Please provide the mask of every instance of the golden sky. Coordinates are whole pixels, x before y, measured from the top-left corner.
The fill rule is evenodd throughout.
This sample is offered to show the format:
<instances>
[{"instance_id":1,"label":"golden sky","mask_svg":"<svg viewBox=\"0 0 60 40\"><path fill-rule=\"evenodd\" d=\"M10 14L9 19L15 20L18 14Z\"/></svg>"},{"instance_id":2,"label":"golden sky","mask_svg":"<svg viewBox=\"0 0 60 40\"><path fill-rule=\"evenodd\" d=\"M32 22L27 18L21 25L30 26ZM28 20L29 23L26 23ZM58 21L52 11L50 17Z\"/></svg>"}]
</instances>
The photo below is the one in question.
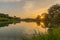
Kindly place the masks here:
<instances>
[{"instance_id":1,"label":"golden sky","mask_svg":"<svg viewBox=\"0 0 60 40\"><path fill-rule=\"evenodd\" d=\"M0 12L3 13L10 14L8 15L15 16L13 15L24 18L27 17L36 17L36 15L39 15L45 12L47 12L47 10L51 5L58 4L60 3L60 0L0 0Z\"/></svg>"}]
</instances>

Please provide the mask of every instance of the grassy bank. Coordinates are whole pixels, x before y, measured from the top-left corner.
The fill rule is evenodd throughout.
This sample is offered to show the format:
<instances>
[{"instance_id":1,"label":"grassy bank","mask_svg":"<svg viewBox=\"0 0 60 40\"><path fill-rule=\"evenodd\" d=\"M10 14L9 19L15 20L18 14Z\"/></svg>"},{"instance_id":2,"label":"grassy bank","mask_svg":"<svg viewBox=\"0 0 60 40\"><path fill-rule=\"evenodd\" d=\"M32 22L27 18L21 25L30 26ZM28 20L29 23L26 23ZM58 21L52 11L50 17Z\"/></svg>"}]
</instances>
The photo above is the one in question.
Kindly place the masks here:
<instances>
[{"instance_id":1,"label":"grassy bank","mask_svg":"<svg viewBox=\"0 0 60 40\"><path fill-rule=\"evenodd\" d=\"M0 17L0 27L8 26L10 24L15 24L21 21L20 20L19 18L7 17Z\"/></svg>"},{"instance_id":2,"label":"grassy bank","mask_svg":"<svg viewBox=\"0 0 60 40\"><path fill-rule=\"evenodd\" d=\"M8 18L0 17L0 22L7 22L5 21L10 22L20 21L20 19L18 18Z\"/></svg>"},{"instance_id":3,"label":"grassy bank","mask_svg":"<svg viewBox=\"0 0 60 40\"><path fill-rule=\"evenodd\" d=\"M51 30L48 34L44 35L39 34L41 33L33 35L31 38L23 38L23 40L60 40L60 25L59 27L52 30Z\"/></svg>"}]
</instances>

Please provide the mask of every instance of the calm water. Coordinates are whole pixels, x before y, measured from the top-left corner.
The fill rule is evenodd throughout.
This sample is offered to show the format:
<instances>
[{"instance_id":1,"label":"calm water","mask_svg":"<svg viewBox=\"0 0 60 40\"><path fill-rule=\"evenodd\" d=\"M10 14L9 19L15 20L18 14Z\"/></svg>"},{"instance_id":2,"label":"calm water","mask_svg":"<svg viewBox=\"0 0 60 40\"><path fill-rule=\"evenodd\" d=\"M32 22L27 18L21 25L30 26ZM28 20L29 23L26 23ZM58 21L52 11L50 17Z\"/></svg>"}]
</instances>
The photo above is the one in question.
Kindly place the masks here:
<instances>
[{"instance_id":1,"label":"calm water","mask_svg":"<svg viewBox=\"0 0 60 40\"><path fill-rule=\"evenodd\" d=\"M40 25L36 25L38 24L34 22L19 22L21 23L11 24L7 25L9 26L6 26L2 27L4 26L0 27L0 38L6 37L10 38L9 37L14 38L18 37L17 38L22 36L26 34L30 34L28 35L33 34L34 34L36 30L37 34L39 32L44 34L47 33L48 29L49 28L44 28L44 26L43 22L40 22Z\"/></svg>"}]
</instances>

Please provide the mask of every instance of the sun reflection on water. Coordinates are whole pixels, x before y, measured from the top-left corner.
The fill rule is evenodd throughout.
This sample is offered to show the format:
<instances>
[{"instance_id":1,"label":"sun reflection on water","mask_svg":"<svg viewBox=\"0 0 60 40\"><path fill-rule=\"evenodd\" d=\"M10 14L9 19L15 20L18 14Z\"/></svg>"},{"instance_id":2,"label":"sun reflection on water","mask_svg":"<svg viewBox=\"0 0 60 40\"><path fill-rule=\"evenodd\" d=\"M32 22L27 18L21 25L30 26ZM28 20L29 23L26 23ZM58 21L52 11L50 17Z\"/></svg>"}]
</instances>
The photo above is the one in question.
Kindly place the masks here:
<instances>
[{"instance_id":1,"label":"sun reflection on water","mask_svg":"<svg viewBox=\"0 0 60 40\"><path fill-rule=\"evenodd\" d=\"M44 27L44 23L42 22L40 22L40 26L37 26L36 29L37 33L41 33L45 34L48 33L48 28L46 28Z\"/></svg>"}]
</instances>

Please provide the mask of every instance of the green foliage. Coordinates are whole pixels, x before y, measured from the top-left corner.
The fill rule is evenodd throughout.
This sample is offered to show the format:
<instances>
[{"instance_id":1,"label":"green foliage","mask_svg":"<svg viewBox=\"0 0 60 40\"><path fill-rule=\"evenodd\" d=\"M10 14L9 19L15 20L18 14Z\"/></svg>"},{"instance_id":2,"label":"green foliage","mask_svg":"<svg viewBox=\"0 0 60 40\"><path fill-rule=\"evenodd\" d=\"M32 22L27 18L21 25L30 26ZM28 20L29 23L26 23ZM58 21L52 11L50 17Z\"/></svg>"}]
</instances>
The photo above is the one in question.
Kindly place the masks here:
<instances>
[{"instance_id":1,"label":"green foliage","mask_svg":"<svg viewBox=\"0 0 60 40\"><path fill-rule=\"evenodd\" d=\"M59 4L55 4L57 5L54 5L48 9L48 11L51 21L55 23L59 23L60 21L60 5Z\"/></svg>"},{"instance_id":2,"label":"green foliage","mask_svg":"<svg viewBox=\"0 0 60 40\"><path fill-rule=\"evenodd\" d=\"M3 21L20 21L20 18L16 17L17 16L11 17L7 14L4 14L0 13L0 22Z\"/></svg>"},{"instance_id":3,"label":"green foliage","mask_svg":"<svg viewBox=\"0 0 60 40\"><path fill-rule=\"evenodd\" d=\"M48 34L40 34L39 32L37 35L35 31L35 35L34 33L33 36L29 38L29 39L24 37L23 39L26 40L60 40L60 25L58 28L53 30L54 31L50 31ZM26 36L27 36L27 35L26 34Z\"/></svg>"},{"instance_id":4,"label":"green foliage","mask_svg":"<svg viewBox=\"0 0 60 40\"><path fill-rule=\"evenodd\" d=\"M45 18L46 19L42 22L46 23L44 24L48 26L51 25L49 26L53 28L54 29L49 29L48 32L49 30L48 34L39 34L41 33L37 34L36 35L36 31L35 33L30 39L26 38L25 40L27 39L30 40L60 40L60 5L59 4L55 4L57 5L54 5L48 9L48 13L44 14L46 13L43 14ZM54 25L58 25L56 26ZM57 27L55 28L53 27Z\"/></svg>"}]
</instances>

